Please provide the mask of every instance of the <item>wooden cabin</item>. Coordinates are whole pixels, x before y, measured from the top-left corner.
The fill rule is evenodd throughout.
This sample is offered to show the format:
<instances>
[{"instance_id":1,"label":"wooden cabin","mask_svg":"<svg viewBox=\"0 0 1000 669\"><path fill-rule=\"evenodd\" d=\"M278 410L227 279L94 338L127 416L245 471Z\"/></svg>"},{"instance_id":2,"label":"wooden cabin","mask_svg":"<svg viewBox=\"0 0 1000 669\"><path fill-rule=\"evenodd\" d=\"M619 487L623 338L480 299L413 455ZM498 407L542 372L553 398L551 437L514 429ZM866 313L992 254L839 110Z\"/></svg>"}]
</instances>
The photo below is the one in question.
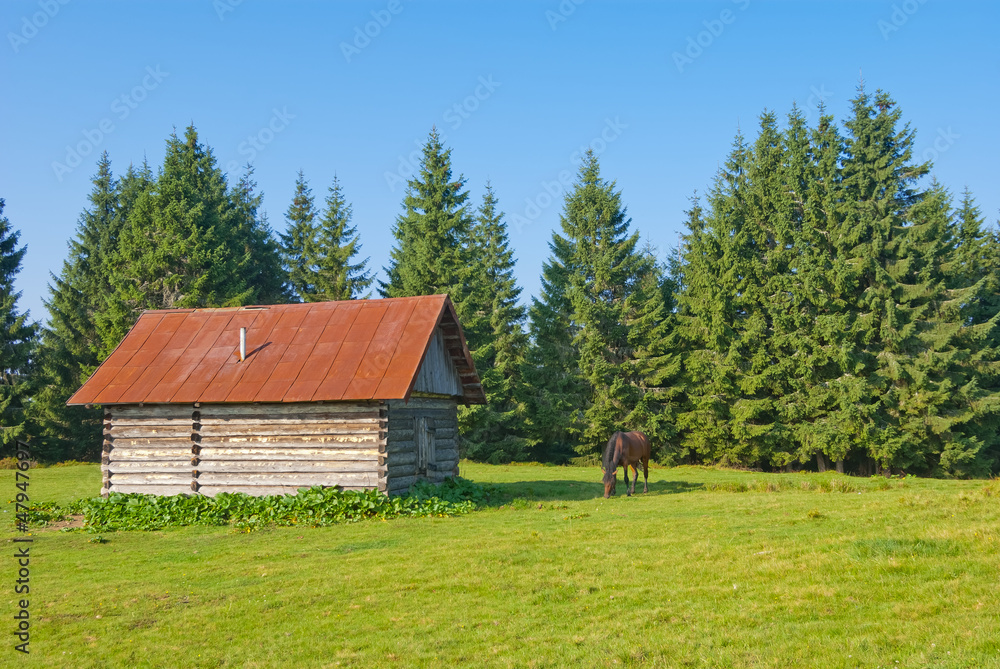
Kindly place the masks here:
<instances>
[{"instance_id":1,"label":"wooden cabin","mask_svg":"<svg viewBox=\"0 0 1000 669\"><path fill-rule=\"evenodd\" d=\"M105 413L101 492L214 495L222 491L260 495L294 493L303 486L340 486L345 489L376 489L391 494L405 493L418 478L438 482L457 473L459 454L457 404L485 403L484 394L452 303L446 295L232 308L145 311L109 358L67 402L71 405L102 405Z\"/></svg>"}]
</instances>

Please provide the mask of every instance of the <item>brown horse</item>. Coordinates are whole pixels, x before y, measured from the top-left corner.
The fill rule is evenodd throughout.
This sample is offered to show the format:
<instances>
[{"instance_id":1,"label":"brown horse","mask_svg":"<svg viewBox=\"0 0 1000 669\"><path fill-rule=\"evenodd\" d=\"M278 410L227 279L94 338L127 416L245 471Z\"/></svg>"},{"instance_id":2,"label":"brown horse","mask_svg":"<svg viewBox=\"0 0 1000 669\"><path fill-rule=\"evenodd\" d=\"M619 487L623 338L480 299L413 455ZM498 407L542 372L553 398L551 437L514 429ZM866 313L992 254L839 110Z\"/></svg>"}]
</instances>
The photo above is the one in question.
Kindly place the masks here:
<instances>
[{"instance_id":1,"label":"brown horse","mask_svg":"<svg viewBox=\"0 0 1000 669\"><path fill-rule=\"evenodd\" d=\"M619 466L623 467L627 493L630 497L634 492L638 477L638 464L642 462L644 478L644 492L648 492L648 462L651 450L649 440L643 432L619 432L614 433L607 444L602 460L602 468L604 472L605 498L615 494L617 482L617 470ZM630 489L629 484L628 469L630 465L634 473L634 477Z\"/></svg>"}]
</instances>

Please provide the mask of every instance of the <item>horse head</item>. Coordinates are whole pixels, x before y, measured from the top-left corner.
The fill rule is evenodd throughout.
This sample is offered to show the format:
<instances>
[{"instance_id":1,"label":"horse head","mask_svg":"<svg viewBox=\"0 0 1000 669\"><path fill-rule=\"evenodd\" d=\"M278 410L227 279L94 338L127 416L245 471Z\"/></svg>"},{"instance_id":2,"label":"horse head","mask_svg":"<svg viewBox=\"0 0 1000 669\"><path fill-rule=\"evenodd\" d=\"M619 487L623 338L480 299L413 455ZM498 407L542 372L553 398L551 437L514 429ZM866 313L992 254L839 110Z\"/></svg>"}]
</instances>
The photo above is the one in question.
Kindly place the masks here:
<instances>
[{"instance_id":1,"label":"horse head","mask_svg":"<svg viewBox=\"0 0 1000 669\"><path fill-rule=\"evenodd\" d=\"M606 472L605 470L603 480L605 490L604 493L604 499L614 495L617 482L617 470L614 469Z\"/></svg>"},{"instance_id":2,"label":"horse head","mask_svg":"<svg viewBox=\"0 0 1000 669\"><path fill-rule=\"evenodd\" d=\"M608 498L616 493L618 458L620 451L616 448L620 432L615 432L610 439L607 445L602 458L603 481L605 489L604 497Z\"/></svg>"}]
</instances>

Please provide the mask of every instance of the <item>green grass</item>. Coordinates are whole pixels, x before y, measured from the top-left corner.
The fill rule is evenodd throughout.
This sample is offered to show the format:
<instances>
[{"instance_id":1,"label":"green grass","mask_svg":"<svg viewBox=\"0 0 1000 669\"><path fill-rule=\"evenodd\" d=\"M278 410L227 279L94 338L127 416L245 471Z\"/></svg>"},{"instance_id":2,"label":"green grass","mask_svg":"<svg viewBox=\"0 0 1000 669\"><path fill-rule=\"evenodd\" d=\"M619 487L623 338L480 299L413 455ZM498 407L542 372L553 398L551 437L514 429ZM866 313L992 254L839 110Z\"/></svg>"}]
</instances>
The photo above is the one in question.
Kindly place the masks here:
<instances>
[{"instance_id":1,"label":"green grass","mask_svg":"<svg viewBox=\"0 0 1000 669\"><path fill-rule=\"evenodd\" d=\"M651 470L649 494L603 499L598 468L491 466L462 463L462 476L498 486L507 498L503 506L452 518L404 518L319 528L279 528L246 534L223 528L187 527L154 532L104 533L104 544L85 532L36 531L32 551L32 667L229 667L432 666L885 667L1000 667L1000 486L997 482L917 480L872 481L829 474L773 475L689 467ZM96 466L31 469L31 497L63 502L96 492L100 479ZM3 574L12 583L15 560L6 558ZM8 499L14 495L14 472L8 472ZM14 594L7 594L7 610L14 612ZM2 666L16 666L8 649Z\"/></svg>"},{"instance_id":2,"label":"green grass","mask_svg":"<svg viewBox=\"0 0 1000 669\"><path fill-rule=\"evenodd\" d=\"M32 468L25 472L29 477L29 494L32 500L48 501L64 504L78 499L100 495L101 479L100 464ZM15 474L13 470L0 471L0 479L10 477L6 498L14 493L14 482Z\"/></svg>"}]
</instances>

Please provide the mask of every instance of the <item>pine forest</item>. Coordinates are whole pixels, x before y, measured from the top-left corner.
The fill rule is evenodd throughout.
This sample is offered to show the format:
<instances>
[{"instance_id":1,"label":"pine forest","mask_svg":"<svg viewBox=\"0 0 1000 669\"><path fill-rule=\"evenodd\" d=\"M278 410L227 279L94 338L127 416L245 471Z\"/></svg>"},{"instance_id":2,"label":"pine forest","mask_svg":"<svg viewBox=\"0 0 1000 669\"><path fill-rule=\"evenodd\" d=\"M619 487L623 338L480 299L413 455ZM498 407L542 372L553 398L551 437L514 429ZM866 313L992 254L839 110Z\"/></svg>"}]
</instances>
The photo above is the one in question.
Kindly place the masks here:
<instances>
[{"instance_id":1,"label":"pine forest","mask_svg":"<svg viewBox=\"0 0 1000 669\"><path fill-rule=\"evenodd\" d=\"M395 244L381 274L371 264L347 193L338 179L312 187L305 173L288 175L295 188L280 225L266 219L251 166L232 184L193 125L167 139L164 163L113 169L110 155L101 155L66 260L50 278L44 321L36 323L19 307L14 282L26 252L16 224L0 214L0 457L13 454L16 439L31 439L36 456L47 461L92 460L100 455L100 408L66 407L66 400L106 358L145 309L216 307L448 293L455 303L488 403L459 409L463 457L486 462L594 463L615 430L640 430L649 435L655 460L662 464L700 463L773 471L832 470L864 476L901 473L941 477L980 477L1000 474L1000 238L967 189L932 179L932 166L914 159L914 132L889 94L861 89L842 120L821 109L815 124L796 106L784 118L765 110L751 136L737 134L716 175L705 174L705 191L692 194L687 211L664 214L684 228L675 249L655 249L643 243L622 191L591 151L583 156L553 232L537 296L521 292L501 194L488 182L474 195L437 130L430 131L391 228Z\"/></svg>"}]
</instances>

